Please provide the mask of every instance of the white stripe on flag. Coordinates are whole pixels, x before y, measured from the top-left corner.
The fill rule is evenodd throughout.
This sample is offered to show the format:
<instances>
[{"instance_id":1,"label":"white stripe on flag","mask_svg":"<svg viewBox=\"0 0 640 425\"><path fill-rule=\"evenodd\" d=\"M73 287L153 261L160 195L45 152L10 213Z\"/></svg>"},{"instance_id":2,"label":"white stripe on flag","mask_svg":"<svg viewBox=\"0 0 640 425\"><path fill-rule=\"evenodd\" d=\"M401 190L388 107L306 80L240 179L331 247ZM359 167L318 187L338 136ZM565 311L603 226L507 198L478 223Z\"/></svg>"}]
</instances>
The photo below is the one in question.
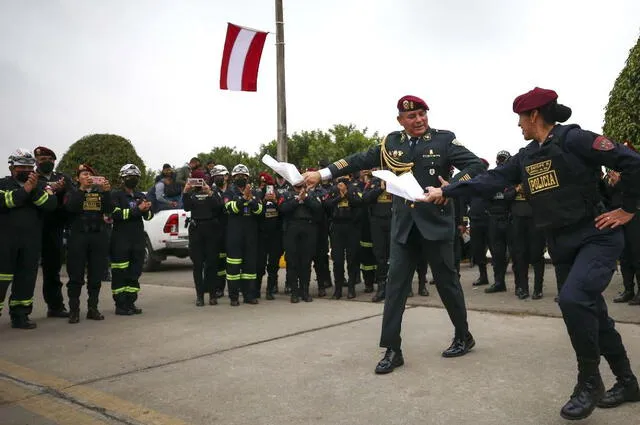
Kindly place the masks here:
<instances>
[{"instance_id":1,"label":"white stripe on flag","mask_svg":"<svg viewBox=\"0 0 640 425\"><path fill-rule=\"evenodd\" d=\"M245 60L252 41L256 33L252 31L241 29L237 36L230 55L227 76L227 86L229 90L234 90L238 91L242 90L242 82Z\"/></svg>"}]
</instances>

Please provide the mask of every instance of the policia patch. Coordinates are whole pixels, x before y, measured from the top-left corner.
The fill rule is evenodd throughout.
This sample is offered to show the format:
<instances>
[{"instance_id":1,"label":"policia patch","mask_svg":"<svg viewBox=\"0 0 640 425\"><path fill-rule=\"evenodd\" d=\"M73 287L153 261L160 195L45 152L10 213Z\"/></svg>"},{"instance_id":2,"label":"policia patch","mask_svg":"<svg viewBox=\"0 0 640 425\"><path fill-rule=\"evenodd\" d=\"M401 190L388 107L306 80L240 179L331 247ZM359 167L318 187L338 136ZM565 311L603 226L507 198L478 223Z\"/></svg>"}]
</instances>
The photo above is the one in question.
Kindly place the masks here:
<instances>
[{"instance_id":1,"label":"policia patch","mask_svg":"<svg viewBox=\"0 0 640 425\"><path fill-rule=\"evenodd\" d=\"M525 167L527 174L532 176L528 178L528 184L530 193L533 194L547 190L559 187L558 177L557 179L556 171L552 169L552 160L546 160L541 162L532 164Z\"/></svg>"}]
</instances>

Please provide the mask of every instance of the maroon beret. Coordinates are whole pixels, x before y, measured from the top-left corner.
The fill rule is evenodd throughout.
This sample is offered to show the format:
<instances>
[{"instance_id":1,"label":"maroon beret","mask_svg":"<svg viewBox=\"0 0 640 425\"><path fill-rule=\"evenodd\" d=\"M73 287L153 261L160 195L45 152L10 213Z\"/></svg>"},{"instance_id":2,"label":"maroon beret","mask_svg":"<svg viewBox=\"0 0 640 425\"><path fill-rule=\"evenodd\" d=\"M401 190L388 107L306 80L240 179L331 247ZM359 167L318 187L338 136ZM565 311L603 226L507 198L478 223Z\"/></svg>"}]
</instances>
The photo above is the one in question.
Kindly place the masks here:
<instances>
[{"instance_id":1,"label":"maroon beret","mask_svg":"<svg viewBox=\"0 0 640 425\"><path fill-rule=\"evenodd\" d=\"M268 185L272 185L275 183L274 180L274 179L269 173L265 172L260 172L259 175L260 181L263 182Z\"/></svg>"},{"instance_id":2,"label":"maroon beret","mask_svg":"<svg viewBox=\"0 0 640 425\"><path fill-rule=\"evenodd\" d=\"M415 96L408 95L404 96L398 100L397 107L399 112L405 112L418 110L420 109L429 110L428 106L425 101Z\"/></svg>"},{"instance_id":3,"label":"maroon beret","mask_svg":"<svg viewBox=\"0 0 640 425\"><path fill-rule=\"evenodd\" d=\"M196 178L205 179L206 177L206 176L205 172L199 169L195 170L194 169L191 173L191 178Z\"/></svg>"},{"instance_id":4,"label":"maroon beret","mask_svg":"<svg viewBox=\"0 0 640 425\"><path fill-rule=\"evenodd\" d=\"M513 105L513 111L516 113L521 113L533 110L541 107L557 99L558 97L557 93L552 90L535 87L534 89L515 98Z\"/></svg>"},{"instance_id":5,"label":"maroon beret","mask_svg":"<svg viewBox=\"0 0 640 425\"><path fill-rule=\"evenodd\" d=\"M81 172L87 171L88 172L92 175L95 176L96 174L95 170L90 166L86 164L80 164L77 169L77 171L76 175L79 176Z\"/></svg>"},{"instance_id":6,"label":"maroon beret","mask_svg":"<svg viewBox=\"0 0 640 425\"><path fill-rule=\"evenodd\" d=\"M51 149L44 147L40 146L34 149L34 156L51 156L55 161L57 158L55 154Z\"/></svg>"}]
</instances>

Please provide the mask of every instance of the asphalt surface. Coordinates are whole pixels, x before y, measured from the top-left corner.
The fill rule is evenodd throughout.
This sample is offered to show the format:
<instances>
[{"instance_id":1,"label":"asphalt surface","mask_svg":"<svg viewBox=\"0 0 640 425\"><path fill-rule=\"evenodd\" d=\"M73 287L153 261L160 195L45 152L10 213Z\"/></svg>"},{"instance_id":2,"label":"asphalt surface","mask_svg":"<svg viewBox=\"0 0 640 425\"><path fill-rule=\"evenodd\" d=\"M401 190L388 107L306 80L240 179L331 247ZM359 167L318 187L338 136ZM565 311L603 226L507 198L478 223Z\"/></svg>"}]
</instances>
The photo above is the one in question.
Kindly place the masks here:
<instances>
[{"instance_id":1,"label":"asphalt surface","mask_svg":"<svg viewBox=\"0 0 640 425\"><path fill-rule=\"evenodd\" d=\"M357 300L314 299L312 303L291 304L281 293L274 302L262 299L258 306L230 307L226 299L218 306L195 307L189 262L170 260L157 272L143 274L139 305L145 313L131 317L114 316L107 283L102 292L101 307L107 319L101 323L85 320L74 326L61 319L46 318L39 288L33 319L39 323L36 331L11 330L5 314L0 319L0 425L152 424L418 424L564 424L558 413L575 384L575 359L557 305L553 301L555 283L551 267L547 267L545 297L537 301L515 299L510 273L507 293L489 295L470 286L476 272L463 264L462 279L469 311L469 322L478 346L464 358L444 359L439 354L449 344L453 329L432 285L429 297L415 296L409 299L403 329L405 365L386 377L372 373L384 350L377 347L383 304L374 304L359 284ZM611 315L616 319L636 371L640 346L639 307L609 303ZM597 410L584 424L638 423L640 403L611 410ZM617 273L605 296L610 299L620 287L620 277ZM607 387L614 381L605 364L602 369Z\"/></svg>"}]
</instances>

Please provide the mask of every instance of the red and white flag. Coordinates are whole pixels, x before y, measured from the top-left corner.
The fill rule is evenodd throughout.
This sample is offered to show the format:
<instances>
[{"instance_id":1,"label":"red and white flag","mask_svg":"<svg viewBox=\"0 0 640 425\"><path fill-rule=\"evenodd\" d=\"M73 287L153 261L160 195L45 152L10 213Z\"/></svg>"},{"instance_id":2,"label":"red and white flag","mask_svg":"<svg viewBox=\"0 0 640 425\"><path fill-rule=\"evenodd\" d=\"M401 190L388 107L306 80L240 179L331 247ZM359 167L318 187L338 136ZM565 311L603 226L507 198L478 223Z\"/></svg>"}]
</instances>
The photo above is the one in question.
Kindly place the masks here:
<instances>
[{"instance_id":1,"label":"red and white flag","mask_svg":"<svg viewBox=\"0 0 640 425\"><path fill-rule=\"evenodd\" d=\"M224 90L245 91L256 91L258 72L261 57L264 44L268 33L242 27L229 23L228 25L222 60L220 83L220 88Z\"/></svg>"}]
</instances>

